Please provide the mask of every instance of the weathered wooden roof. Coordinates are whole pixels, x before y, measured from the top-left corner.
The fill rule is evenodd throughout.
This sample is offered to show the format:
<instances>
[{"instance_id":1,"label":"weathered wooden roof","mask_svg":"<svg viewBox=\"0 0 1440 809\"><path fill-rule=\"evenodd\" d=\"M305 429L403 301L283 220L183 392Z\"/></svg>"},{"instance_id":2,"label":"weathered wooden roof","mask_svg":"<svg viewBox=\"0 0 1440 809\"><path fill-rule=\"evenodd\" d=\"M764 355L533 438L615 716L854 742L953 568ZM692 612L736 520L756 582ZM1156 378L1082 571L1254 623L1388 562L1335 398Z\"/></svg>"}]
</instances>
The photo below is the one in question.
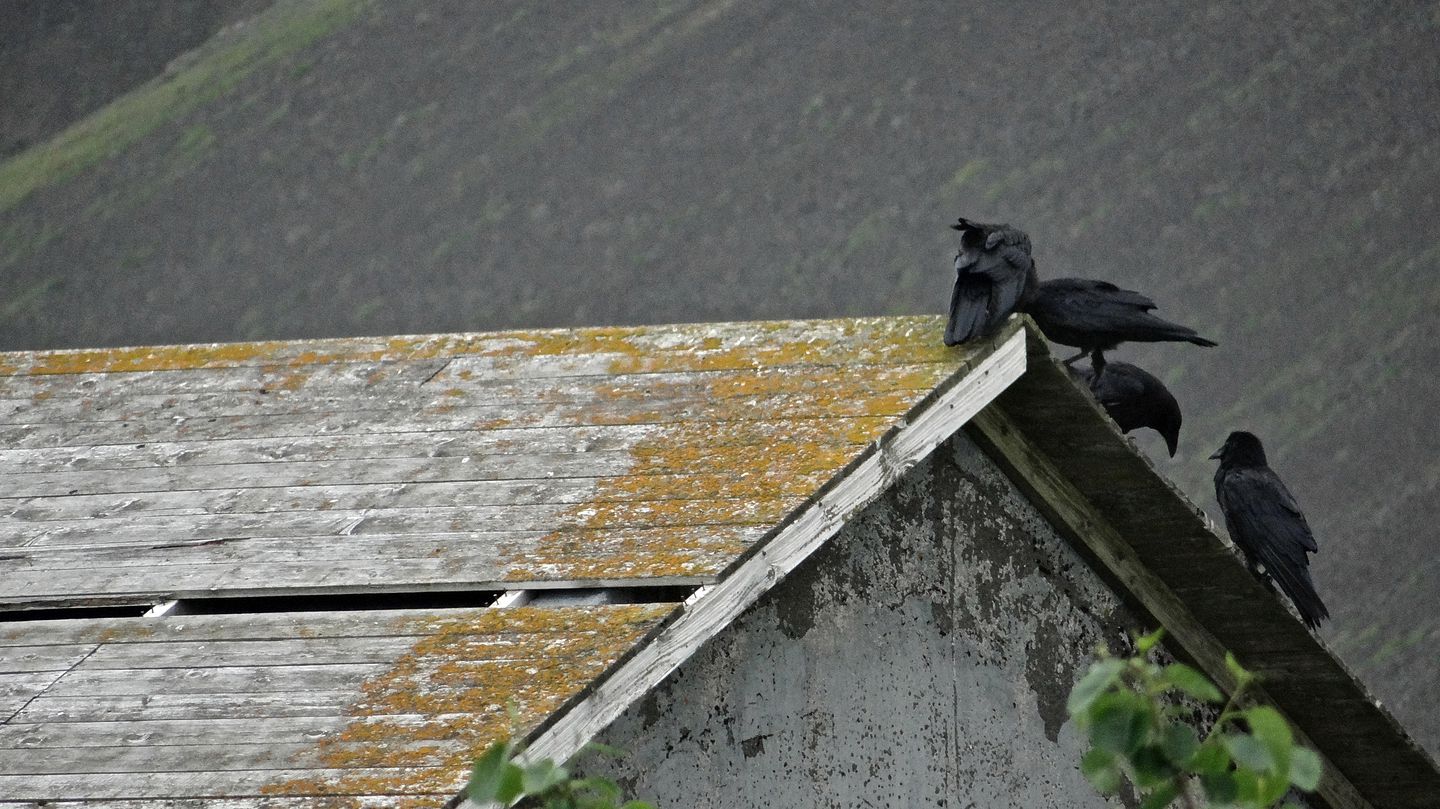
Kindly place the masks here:
<instances>
[{"instance_id":1,"label":"weathered wooden roof","mask_svg":"<svg viewBox=\"0 0 1440 809\"><path fill-rule=\"evenodd\" d=\"M507 706L514 705L516 732L525 733L570 699L653 628L675 605L647 604L576 607L521 607L469 610L397 610L42 621L0 624L0 778L0 807L8 801L125 801L123 807L164 806L163 799L250 799L246 806L315 806L314 795L367 797L385 805L438 805L459 787L475 750L513 730Z\"/></svg>"},{"instance_id":2,"label":"weathered wooden roof","mask_svg":"<svg viewBox=\"0 0 1440 809\"><path fill-rule=\"evenodd\" d=\"M506 729L506 702L514 699L518 734L549 728L535 748L564 755L698 644L723 625L1021 373L1025 355L1016 324L985 345L945 350L935 318L886 318L23 353L0 358L0 614L13 621L0 628L0 806L7 800L123 800L129 809L195 797L208 806L317 805L299 796L344 796L341 805L432 805L464 783L466 759ZM428 593L660 586L653 604L390 609L396 598ZM723 578L727 589L677 610L673 586L707 586ZM86 610L154 607L150 617L86 617ZM307 599L331 611L256 613L255 609L303 609Z\"/></svg>"},{"instance_id":3,"label":"weathered wooden roof","mask_svg":"<svg viewBox=\"0 0 1440 809\"><path fill-rule=\"evenodd\" d=\"M545 586L550 583L706 583L960 366L967 354L938 346L932 319L882 319L554 331L0 354L0 610L83 603L95 598L136 602L228 595Z\"/></svg>"}]
</instances>

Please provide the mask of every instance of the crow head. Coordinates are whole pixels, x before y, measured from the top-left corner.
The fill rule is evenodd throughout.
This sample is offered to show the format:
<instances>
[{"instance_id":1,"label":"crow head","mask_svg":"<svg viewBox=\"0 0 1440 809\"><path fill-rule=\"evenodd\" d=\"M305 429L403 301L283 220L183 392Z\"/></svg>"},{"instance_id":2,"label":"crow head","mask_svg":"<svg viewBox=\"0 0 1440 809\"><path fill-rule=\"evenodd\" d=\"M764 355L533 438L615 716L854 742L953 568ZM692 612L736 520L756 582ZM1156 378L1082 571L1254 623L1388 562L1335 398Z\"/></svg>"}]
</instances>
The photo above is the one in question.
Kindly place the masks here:
<instances>
[{"instance_id":1,"label":"crow head","mask_svg":"<svg viewBox=\"0 0 1440 809\"><path fill-rule=\"evenodd\" d=\"M1254 434L1244 431L1236 431L1231 433L1220 449L1209 458L1220 461L1222 467L1258 467L1268 465L1262 443Z\"/></svg>"}]
</instances>

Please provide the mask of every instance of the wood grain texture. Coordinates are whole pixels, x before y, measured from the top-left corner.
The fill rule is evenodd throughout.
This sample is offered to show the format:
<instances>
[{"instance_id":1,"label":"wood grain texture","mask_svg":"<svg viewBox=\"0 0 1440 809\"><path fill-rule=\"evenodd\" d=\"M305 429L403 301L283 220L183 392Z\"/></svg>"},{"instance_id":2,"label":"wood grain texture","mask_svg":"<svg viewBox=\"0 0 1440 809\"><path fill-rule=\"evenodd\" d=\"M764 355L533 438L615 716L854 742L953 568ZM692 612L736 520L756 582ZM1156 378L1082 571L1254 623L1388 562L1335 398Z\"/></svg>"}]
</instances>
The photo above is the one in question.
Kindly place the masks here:
<instances>
[{"instance_id":1,"label":"wood grain texture","mask_svg":"<svg viewBox=\"0 0 1440 809\"><path fill-rule=\"evenodd\" d=\"M8 355L0 366L0 610L266 595L414 593L429 590L512 590L621 584L706 584L751 558L726 599L717 588L691 603L704 627L680 635L696 642L795 563L1018 374L1024 362L1014 324L994 342L951 351L939 345L937 318L874 319L305 342ZM516 700L522 733L549 721L663 625L676 604L561 607L516 605L487 609L162 616L130 619L22 621L0 625L0 682L10 679L0 735L0 793L8 801L232 801L236 807L343 796L358 806L453 794L465 778L468 757L509 728L506 700ZM582 711L588 728L616 704ZM756 554L756 543L779 531L778 547Z\"/></svg>"},{"instance_id":2,"label":"wood grain texture","mask_svg":"<svg viewBox=\"0 0 1440 809\"><path fill-rule=\"evenodd\" d=\"M0 611L92 603L310 592L386 591L629 581L709 581L985 349L946 349L935 340L943 325L935 317L670 326L8 354L0 364Z\"/></svg>"},{"instance_id":3,"label":"wood grain texture","mask_svg":"<svg viewBox=\"0 0 1440 809\"><path fill-rule=\"evenodd\" d=\"M10 801L50 799L192 799L214 797L441 794L458 786L468 755L508 727L507 703L513 700L522 727L535 725L601 673L671 612L676 604L230 615L32 622L4 626L0 658L57 670L0 675L0 699L22 704L0 727L0 789Z\"/></svg>"}]
</instances>

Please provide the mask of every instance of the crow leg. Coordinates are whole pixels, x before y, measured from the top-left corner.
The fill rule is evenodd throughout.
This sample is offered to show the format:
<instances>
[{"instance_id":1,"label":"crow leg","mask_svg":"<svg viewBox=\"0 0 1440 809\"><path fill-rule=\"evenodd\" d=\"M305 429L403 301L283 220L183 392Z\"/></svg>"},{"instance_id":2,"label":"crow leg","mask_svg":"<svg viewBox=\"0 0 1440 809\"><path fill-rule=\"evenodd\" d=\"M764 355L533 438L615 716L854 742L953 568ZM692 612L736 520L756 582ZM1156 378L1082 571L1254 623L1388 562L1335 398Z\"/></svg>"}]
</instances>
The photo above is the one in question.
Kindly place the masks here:
<instances>
[{"instance_id":1,"label":"crow leg","mask_svg":"<svg viewBox=\"0 0 1440 809\"><path fill-rule=\"evenodd\" d=\"M1081 359L1086 357L1089 353L1088 350L1082 349L1079 353L1062 361L1064 365L1069 366Z\"/></svg>"}]
</instances>

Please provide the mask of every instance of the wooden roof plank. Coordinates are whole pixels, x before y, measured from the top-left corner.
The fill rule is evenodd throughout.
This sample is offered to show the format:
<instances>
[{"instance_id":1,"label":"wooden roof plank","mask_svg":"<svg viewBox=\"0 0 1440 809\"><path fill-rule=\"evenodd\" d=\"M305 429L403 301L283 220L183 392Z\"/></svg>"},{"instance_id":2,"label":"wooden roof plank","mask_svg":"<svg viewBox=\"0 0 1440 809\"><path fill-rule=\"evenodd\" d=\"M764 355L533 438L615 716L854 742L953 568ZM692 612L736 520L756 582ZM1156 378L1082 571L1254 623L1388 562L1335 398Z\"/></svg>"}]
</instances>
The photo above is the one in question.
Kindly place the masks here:
<instances>
[{"instance_id":1,"label":"wooden roof plank","mask_svg":"<svg viewBox=\"0 0 1440 809\"><path fill-rule=\"evenodd\" d=\"M929 389L915 388L872 393L862 397L795 394L715 400L707 398L637 401L618 400L590 408L521 403L384 410L338 409L309 413L238 413L199 417L175 416L168 419L122 419L99 421L61 421L0 425L0 440L9 447L26 448L120 444L262 436L281 438L330 433L373 434L511 428L557 428L608 425L654 424L659 425L724 425L736 422L800 419L830 419L901 415Z\"/></svg>"},{"instance_id":2,"label":"wooden roof plank","mask_svg":"<svg viewBox=\"0 0 1440 809\"><path fill-rule=\"evenodd\" d=\"M257 565L291 566L309 563L370 562L411 566L416 572L431 569L426 565L447 566L463 565L473 573L503 574L503 560L526 554L554 537L551 531L465 532L287 537L249 537L227 543L222 552L205 540L180 543L122 543L25 549L7 562L18 562L6 570L18 582L26 573L57 575L64 571L121 571L123 575L145 575L135 568L156 568L157 574L182 582L185 569L244 564ZM648 528L575 529L562 539L584 546L590 555L602 557L664 543L674 548L702 549L707 546L742 547L764 531L762 522L724 525ZM471 576L464 581L484 580Z\"/></svg>"},{"instance_id":3,"label":"wooden roof plank","mask_svg":"<svg viewBox=\"0 0 1440 809\"><path fill-rule=\"evenodd\" d=\"M324 613L257 616L239 615L53 622L58 633L30 624L5 631L12 649L35 635L98 643L99 648L46 687L9 721L1 739L12 743L0 767L0 788L11 798L122 798L344 794L371 789L377 794L422 794L453 789L460 766L476 747L508 725L507 701L517 699L523 722L534 724L600 672L674 609L672 604L575 607L400 611L389 613ZM289 717L290 741L251 741L235 735L242 728L258 729L272 717ZM222 716L227 724L201 732L196 729ZM265 636L247 642L225 639L248 633Z\"/></svg>"},{"instance_id":4,"label":"wooden roof plank","mask_svg":"<svg viewBox=\"0 0 1440 809\"><path fill-rule=\"evenodd\" d=\"M637 474L634 452L590 452L565 454L485 456L406 461L384 460L306 462L192 467L177 472L170 469L67 472L34 475L0 492L0 531L7 520L33 522L64 519L66 510L86 519L161 510L181 513L291 511L311 508L332 509L346 498L359 507L454 504L445 497L512 498L479 504L500 505L510 502L566 502L565 494L594 486L597 478L647 477L648 499L663 499L670 489L693 500L695 490L721 493L733 486L761 480L806 494L824 480L809 480L807 476L832 474L833 457L857 454L865 445L848 443L816 444L778 442L759 450L785 458L784 467L745 471L713 467L702 452L663 455ZM641 499L646 493L614 488L628 499Z\"/></svg>"},{"instance_id":5,"label":"wooden roof plank","mask_svg":"<svg viewBox=\"0 0 1440 809\"><path fill-rule=\"evenodd\" d=\"M158 695L122 695L49 697L35 701L25 700L10 722L22 725L53 723L58 727L81 723L140 721L147 720L205 721L234 718L345 717L349 706L355 698L355 693L349 689L266 694L258 693L231 695L224 698L204 694ZM0 694L0 705L5 704L5 698Z\"/></svg>"},{"instance_id":6,"label":"wooden roof plank","mask_svg":"<svg viewBox=\"0 0 1440 809\"><path fill-rule=\"evenodd\" d=\"M863 366L756 369L694 373L635 374L577 378L496 380L479 378L447 386L411 380L356 389L244 390L198 390L174 393L146 393L130 390L121 377L113 390L103 395L68 396L51 391L24 399L0 399L0 426L36 423L93 423L168 421L180 416L192 419L260 414L293 416L338 413L408 413L464 409L483 412L495 407L614 407L628 400L641 405L662 401L680 403L707 399L720 409L733 409L751 401L764 408L769 401L823 402L837 376L853 376L859 381L853 390L863 395L908 390L925 390L948 374L948 365L938 363Z\"/></svg>"},{"instance_id":7,"label":"wooden roof plank","mask_svg":"<svg viewBox=\"0 0 1440 809\"><path fill-rule=\"evenodd\" d=\"M295 462L432 458L604 452L631 449L664 428L653 424L624 424L555 428L437 429L390 433L271 436L256 438L219 438L145 443L100 444L84 447L0 448L0 492L6 491L5 476L73 471L96 471L141 468L168 468L236 464L270 464L276 469ZM887 416L869 416L837 419L747 420L727 423L708 436L681 434L670 436L677 447L741 447L773 443L782 431L792 442L817 445L861 443L891 421Z\"/></svg>"},{"instance_id":8,"label":"wooden roof plank","mask_svg":"<svg viewBox=\"0 0 1440 809\"><path fill-rule=\"evenodd\" d=\"M170 719L107 719L95 721L58 721L35 723L11 723L0 725L0 750L27 750L61 748L113 747L120 743L133 747L184 747L194 744L222 744L241 739L263 739L282 744L314 744L317 740L336 733L358 718L337 713L325 716L218 717L199 722L192 718ZM411 728L418 732L439 722L464 721L470 713L434 714L411 713L360 717L357 724L386 728Z\"/></svg>"},{"instance_id":9,"label":"wooden roof plank","mask_svg":"<svg viewBox=\"0 0 1440 809\"><path fill-rule=\"evenodd\" d=\"M158 799L82 800L0 800L0 809L279 809L395 809L395 798L384 796L360 795L347 795L334 797L224 797L205 797L201 799L175 799L169 796Z\"/></svg>"},{"instance_id":10,"label":"wooden roof plank","mask_svg":"<svg viewBox=\"0 0 1440 809\"><path fill-rule=\"evenodd\" d=\"M78 644L56 644L21 646L0 646L0 674L66 671L93 652L96 648L94 644L76 643Z\"/></svg>"},{"instance_id":11,"label":"wooden roof plank","mask_svg":"<svg viewBox=\"0 0 1440 809\"><path fill-rule=\"evenodd\" d=\"M122 421L81 423L65 422L0 426L0 441L14 448L83 447L99 444L134 444L253 437L279 439L324 434L372 435L512 428L573 428L595 426L657 425L663 433L677 425L708 425L715 433L747 426L745 422L812 419L824 422L880 416L891 422L909 408L901 392L877 395L875 400L850 400L822 404L796 397L779 397L766 403L742 403L730 412L716 414L706 401L679 402L672 408L653 409L623 404L586 413L547 409L523 411L501 405L430 412L358 411L315 414L250 414L193 419L179 418L164 422ZM916 390L912 402L924 392Z\"/></svg>"},{"instance_id":12,"label":"wooden roof plank","mask_svg":"<svg viewBox=\"0 0 1440 809\"><path fill-rule=\"evenodd\" d=\"M271 739L265 728L257 723L250 736L175 746L120 744L105 746L49 748L44 756L0 755L0 777L86 774L130 777L150 773L217 772L282 770L290 773L303 768L316 749L315 739L286 742ZM403 753L416 766L434 766L444 763L448 757L438 744L423 742L394 743L392 750ZM364 752L358 745L345 745L335 749L353 748L358 755Z\"/></svg>"},{"instance_id":13,"label":"wooden roof plank","mask_svg":"<svg viewBox=\"0 0 1440 809\"><path fill-rule=\"evenodd\" d=\"M758 497L808 494L828 479L829 472L806 472L787 469L746 476L660 471L646 473L645 491L618 485L634 476L620 475L573 477L551 476L523 479L439 481L418 487L413 481L353 482L329 484L127 492L0 499L0 532L11 521L38 524L53 521L196 515L219 513L253 514L358 509L442 508L459 506L593 502L596 486L606 487L610 503L650 499L706 500L721 497ZM859 451L860 447L845 444L837 451ZM704 466L698 461L679 465Z\"/></svg>"},{"instance_id":14,"label":"wooden roof plank","mask_svg":"<svg viewBox=\"0 0 1440 809\"><path fill-rule=\"evenodd\" d=\"M96 372L56 375L0 375L0 414L6 413L2 406L11 401L37 403L35 399L87 399L102 405L115 395L158 396L185 395L205 391L218 392L225 391L259 393L263 389L278 396L302 392L321 395L385 385L404 384L418 386L435 377L449 362L445 357L425 360L405 360L349 364L312 365L303 368L281 365L159 370L128 373Z\"/></svg>"},{"instance_id":15,"label":"wooden roof plank","mask_svg":"<svg viewBox=\"0 0 1440 809\"><path fill-rule=\"evenodd\" d=\"M672 370L753 367L811 362L844 363L894 356L916 363L930 356L946 362L946 351L933 340L934 317L878 317L834 320L691 324L356 338L1 353L0 376L138 372L211 368L326 365L424 360L469 356L482 357L490 363L489 372L544 356L605 356L611 363L606 369L644 367Z\"/></svg>"},{"instance_id":16,"label":"wooden roof plank","mask_svg":"<svg viewBox=\"0 0 1440 809\"><path fill-rule=\"evenodd\" d=\"M339 782L346 779L383 786L378 795L435 795L458 788L464 780L464 774L407 788L407 767L358 769L326 768L263 769L189 772L90 773L0 775L0 794L12 800L53 802L69 800L107 800L125 801L155 799L207 799L238 796L257 798L257 805L266 805L261 799L270 797L261 791L276 783L291 781Z\"/></svg>"},{"instance_id":17,"label":"wooden roof plank","mask_svg":"<svg viewBox=\"0 0 1440 809\"><path fill-rule=\"evenodd\" d=\"M21 710L35 698L53 684L65 672L57 670L45 670L41 671L25 671L0 673L0 721L4 721Z\"/></svg>"}]
</instances>

